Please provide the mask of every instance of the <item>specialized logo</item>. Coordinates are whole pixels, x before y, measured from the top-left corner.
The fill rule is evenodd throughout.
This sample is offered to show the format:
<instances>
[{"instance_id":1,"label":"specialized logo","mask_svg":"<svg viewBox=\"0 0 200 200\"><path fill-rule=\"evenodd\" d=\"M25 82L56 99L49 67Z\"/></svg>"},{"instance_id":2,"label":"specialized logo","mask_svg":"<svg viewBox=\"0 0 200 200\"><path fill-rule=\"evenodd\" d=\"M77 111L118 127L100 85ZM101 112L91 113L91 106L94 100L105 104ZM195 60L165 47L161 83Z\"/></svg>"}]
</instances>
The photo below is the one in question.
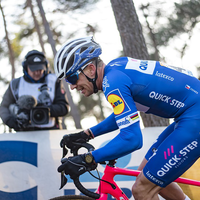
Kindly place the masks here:
<instances>
[{"instance_id":1,"label":"specialized logo","mask_svg":"<svg viewBox=\"0 0 200 200\"><path fill-rule=\"evenodd\" d=\"M146 74L150 74L152 75L154 71L156 65L156 61L142 60L138 60L130 58L128 58L128 61L125 69L130 69L138 71Z\"/></svg>"},{"instance_id":2,"label":"specialized logo","mask_svg":"<svg viewBox=\"0 0 200 200\"><path fill-rule=\"evenodd\" d=\"M175 99L172 99L172 97L162 94L158 93L154 91L152 91L151 93L150 91L149 97L152 99L159 100L157 101L162 101L170 105L180 109L181 108L185 106L186 105L182 102Z\"/></svg>"},{"instance_id":3,"label":"specialized logo","mask_svg":"<svg viewBox=\"0 0 200 200\"><path fill-rule=\"evenodd\" d=\"M109 103L112 105L114 112L115 115L117 115L121 114L124 110L125 106L125 104L121 97L115 94L110 94L107 99L108 99Z\"/></svg>"},{"instance_id":4,"label":"specialized logo","mask_svg":"<svg viewBox=\"0 0 200 200\"><path fill-rule=\"evenodd\" d=\"M103 79L103 92L105 93L106 92L106 88L111 86L108 84L108 79L106 75Z\"/></svg>"},{"instance_id":5,"label":"specialized logo","mask_svg":"<svg viewBox=\"0 0 200 200\"><path fill-rule=\"evenodd\" d=\"M119 120L116 121L118 126L120 129L128 127L131 123L128 118L124 117L126 118L123 118Z\"/></svg>"},{"instance_id":6,"label":"specialized logo","mask_svg":"<svg viewBox=\"0 0 200 200\"><path fill-rule=\"evenodd\" d=\"M133 124L139 121L139 117L137 112L133 113L132 114L120 119L116 121L118 126L120 129L125 128L131 125L132 124Z\"/></svg>"},{"instance_id":7,"label":"specialized logo","mask_svg":"<svg viewBox=\"0 0 200 200\"><path fill-rule=\"evenodd\" d=\"M179 155L176 155L176 154L169 159L167 163L166 162L162 168L161 166L161 169L157 171L157 175L161 177L163 176L173 168L178 168L181 164L185 162L185 159L186 161L188 157L187 154L194 150L194 149L198 147L198 143L197 141L193 141L181 150L179 151Z\"/></svg>"}]
</instances>

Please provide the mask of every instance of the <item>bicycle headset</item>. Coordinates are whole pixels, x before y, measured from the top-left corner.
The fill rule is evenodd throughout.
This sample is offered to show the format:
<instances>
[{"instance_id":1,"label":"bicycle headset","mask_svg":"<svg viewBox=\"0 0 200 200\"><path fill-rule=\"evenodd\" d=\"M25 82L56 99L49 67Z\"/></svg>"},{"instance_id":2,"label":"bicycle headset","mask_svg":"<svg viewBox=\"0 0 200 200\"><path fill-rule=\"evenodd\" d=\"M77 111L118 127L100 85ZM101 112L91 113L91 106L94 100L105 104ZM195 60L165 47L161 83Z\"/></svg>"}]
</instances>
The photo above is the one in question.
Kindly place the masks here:
<instances>
[{"instance_id":1,"label":"bicycle headset","mask_svg":"<svg viewBox=\"0 0 200 200\"><path fill-rule=\"evenodd\" d=\"M99 56L102 52L100 45L93 40L93 36L89 36L91 37L86 37L72 40L66 43L60 48L55 57L54 62L54 68L56 75L59 79L62 79L66 77L66 81L72 83L70 84L75 84L78 79L78 74L83 71L84 68L94 60L96 60L96 67L97 67L98 58ZM96 81L98 77L97 73L97 69L96 69L95 76L96 77L92 79L87 76L83 73L90 82L92 82L94 89L94 93L97 93L98 91L96 84Z\"/></svg>"}]
</instances>

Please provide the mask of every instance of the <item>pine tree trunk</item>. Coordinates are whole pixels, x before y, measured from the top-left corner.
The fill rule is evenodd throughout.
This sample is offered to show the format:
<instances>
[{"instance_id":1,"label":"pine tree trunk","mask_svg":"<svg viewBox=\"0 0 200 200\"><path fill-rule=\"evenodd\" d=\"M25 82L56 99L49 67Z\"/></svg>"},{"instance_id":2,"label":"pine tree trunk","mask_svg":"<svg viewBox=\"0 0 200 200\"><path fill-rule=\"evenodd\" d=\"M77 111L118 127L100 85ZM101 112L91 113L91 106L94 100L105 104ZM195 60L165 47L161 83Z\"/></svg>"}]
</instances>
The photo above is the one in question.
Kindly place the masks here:
<instances>
[{"instance_id":1,"label":"pine tree trunk","mask_svg":"<svg viewBox=\"0 0 200 200\"><path fill-rule=\"evenodd\" d=\"M30 8L31 12L34 22L35 27L38 35L40 45L42 49L42 52L45 54L44 42L43 41L41 32L40 27L37 20L33 9L32 0L27 0L27 4Z\"/></svg>"},{"instance_id":2,"label":"pine tree trunk","mask_svg":"<svg viewBox=\"0 0 200 200\"><path fill-rule=\"evenodd\" d=\"M111 0L111 3L115 18L120 35L124 53L124 55L138 59L149 59L149 55L147 49L145 40L143 36L142 28L140 23L132 0ZM150 114L141 113L142 120L145 127L154 126L165 126L169 124L169 120L167 119L161 118Z\"/></svg>"},{"instance_id":3,"label":"pine tree trunk","mask_svg":"<svg viewBox=\"0 0 200 200\"><path fill-rule=\"evenodd\" d=\"M52 31L51 32L50 27L45 15L45 14L42 4L41 0L37 0L37 2L40 12L42 19L43 24L45 29L45 31L48 37L48 41L51 46L54 56L56 55L55 40L54 42Z\"/></svg>"},{"instance_id":4,"label":"pine tree trunk","mask_svg":"<svg viewBox=\"0 0 200 200\"><path fill-rule=\"evenodd\" d=\"M6 39L9 52L9 61L12 67L12 78L11 76L12 80L15 76L15 61L14 54L11 44L9 37L9 35L7 29L7 25L3 9L1 5L1 2L0 5L0 9L2 14L4 25L5 35Z\"/></svg>"},{"instance_id":5,"label":"pine tree trunk","mask_svg":"<svg viewBox=\"0 0 200 200\"><path fill-rule=\"evenodd\" d=\"M48 42L50 43L54 56L56 55L56 51L55 42L53 38L53 35L48 22L46 18L44 10L42 4L41 0L37 0L38 5L41 15L44 27L45 27L45 31L48 37ZM74 103L69 89L67 83L66 85L64 81L63 82L67 95L70 107L71 107L71 113L75 123L76 128L79 129L81 128L80 117L80 115L77 107Z\"/></svg>"}]
</instances>

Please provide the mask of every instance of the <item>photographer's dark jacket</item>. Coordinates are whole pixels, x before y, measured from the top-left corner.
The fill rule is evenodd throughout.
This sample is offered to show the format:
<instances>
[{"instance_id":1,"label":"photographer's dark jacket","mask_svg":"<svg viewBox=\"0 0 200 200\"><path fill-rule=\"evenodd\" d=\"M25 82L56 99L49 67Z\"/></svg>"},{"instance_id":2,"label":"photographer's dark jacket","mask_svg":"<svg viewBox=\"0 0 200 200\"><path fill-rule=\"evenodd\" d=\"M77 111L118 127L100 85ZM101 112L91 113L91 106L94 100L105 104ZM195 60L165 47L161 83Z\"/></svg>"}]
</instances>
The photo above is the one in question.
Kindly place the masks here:
<instances>
[{"instance_id":1,"label":"photographer's dark jacket","mask_svg":"<svg viewBox=\"0 0 200 200\"><path fill-rule=\"evenodd\" d=\"M42 85L47 84L48 88L48 92L50 96L50 105L48 105L48 106L50 110L50 116L49 123L47 124L40 125L36 125L33 127L27 127L25 130L52 129L56 129L60 128L58 117L65 116L68 112L68 103L66 99L65 91L60 81L58 80L57 79L55 75L50 73L45 76L43 80L38 83L33 83L25 76L15 79L14 79L10 82L9 86L4 95L3 98L2 102L0 106L0 118L1 116L3 122L11 128L15 128L16 127L11 127L13 123L10 123L10 119L14 120L12 115L9 110L9 106L12 104L15 104L19 97L23 95L31 95L38 99L38 97L41 93L40 89Z\"/></svg>"}]
</instances>

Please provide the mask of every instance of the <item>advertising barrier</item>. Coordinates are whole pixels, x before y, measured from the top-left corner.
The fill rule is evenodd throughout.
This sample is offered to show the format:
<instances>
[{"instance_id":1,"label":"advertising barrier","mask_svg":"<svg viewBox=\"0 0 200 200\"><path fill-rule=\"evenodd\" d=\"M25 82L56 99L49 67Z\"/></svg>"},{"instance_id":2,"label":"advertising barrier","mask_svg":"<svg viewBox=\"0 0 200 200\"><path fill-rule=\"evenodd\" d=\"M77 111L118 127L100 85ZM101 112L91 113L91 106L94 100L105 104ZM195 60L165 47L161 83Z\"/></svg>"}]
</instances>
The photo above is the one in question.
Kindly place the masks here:
<instances>
[{"instance_id":1,"label":"advertising barrier","mask_svg":"<svg viewBox=\"0 0 200 200\"><path fill-rule=\"evenodd\" d=\"M53 130L49 131L22 132L12 133L5 133L0 135L0 200L46 200L58 196L70 194L80 194L69 177L68 182L64 189L59 190L60 186L60 175L57 171L62 155L62 150L60 147L60 141L65 134L72 133L72 131L68 132L67 130ZM146 128L142 130L144 142L143 148L135 152L117 160L116 166L131 169L137 169L145 154L148 149L157 137L164 129L164 127L159 127L155 128ZM131 188L135 179L134 177L124 176L117 175L115 179L119 185L130 199L133 199L131 192ZM103 146L119 133L117 132L112 132L94 139L89 142L96 148ZM93 191L98 187L99 181L86 172L80 179L84 186ZM98 165L98 169L101 176L104 170L104 165ZM96 172L92 172L96 175Z\"/></svg>"}]
</instances>

